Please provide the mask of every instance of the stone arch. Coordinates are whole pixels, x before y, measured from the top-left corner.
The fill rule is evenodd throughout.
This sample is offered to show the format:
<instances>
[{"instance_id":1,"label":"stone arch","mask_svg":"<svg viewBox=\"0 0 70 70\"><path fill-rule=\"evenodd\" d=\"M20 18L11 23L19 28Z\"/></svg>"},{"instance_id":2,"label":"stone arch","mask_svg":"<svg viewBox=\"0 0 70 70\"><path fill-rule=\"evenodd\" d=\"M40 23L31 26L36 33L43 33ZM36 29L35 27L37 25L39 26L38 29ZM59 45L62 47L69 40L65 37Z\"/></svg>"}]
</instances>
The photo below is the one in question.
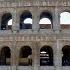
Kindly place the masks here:
<instances>
[{"instance_id":1,"label":"stone arch","mask_svg":"<svg viewBox=\"0 0 70 70\"><path fill-rule=\"evenodd\" d=\"M32 65L32 48L31 50L30 46L22 46L20 49L19 58L19 62L20 60L19 65L26 66Z\"/></svg>"},{"instance_id":2,"label":"stone arch","mask_svg":"<svg viewBox=\"0 0 70 70\"><path fill-rule=\"evenodd\" d=\"M62 61L62 66L70 66L70 46L69 45L65 45L62 49L63 54Z\"/></svg>"},{"instance_id":3,"label":"stone arch","mask_svg":"<svg viewBox=\"0 0 70 70\"><path fill-rule=\"evenodd\" d=\"M12 29L12 23L10 26L8 23L12 18L12 14L8 12L6 13L4 13L1 18L1 30L8 30Z\"/></svg>"},{"instance_id":4,"label":"stone arch","mask_svg":"<svg viewBox=\"0 0 70 70\"><path fill-rule=\"evenodd\" d=\"M69 22L70 16L69 18L70 14L70 11L65 11L67 10L63 11L60 13L60 23L61 29L69 29L70 27L70 20ZM64 17L64 15L65 15L65 16Z\"/></svg>"},{"instance_id":5,"label":"stone arch","mask_svg":"<svg viewBox=\"0 0 70 70\"><path fill-rule=\"evenodd\" d=\"M20 29L32 29L32 13L30 11L26 10L20 15Z\"/></svg>"},{"instance_id":6,"label":"stone arch","mask_svg":"<svg viewBox=\"0 0 70 70\"><path fill-rule=\"evenodd\" d=\"M47 45L43 46L40 50L40 65L43 66L53 66L53 51L51 47Z\"/></svg>"},{"instance_id":7,"label":"stone arch","mask_svg":"<svg viewBox=\"0 0 70 70\"><path fill-rule=\"evenodd\" d=\"M52 20L53 22L52 18L52 14L48 11L42 11L40 14L40 22L39 20L40 29L51 29L52 25ZM45 22L44 23L44 21L45 21Z\"/></svg>"},{"instance_id":8,"label":"stone arch","mask_svg":"<svg viewBox=\"0 0 70 70\"><path fill-rule=\"evenodd\" d=\"M11 55L11 51L9 47L7 46L3 46L5 47L1 48L0 53L0 65L11 65L11 59L10 61Z\"/></svg>"}]
</instances>

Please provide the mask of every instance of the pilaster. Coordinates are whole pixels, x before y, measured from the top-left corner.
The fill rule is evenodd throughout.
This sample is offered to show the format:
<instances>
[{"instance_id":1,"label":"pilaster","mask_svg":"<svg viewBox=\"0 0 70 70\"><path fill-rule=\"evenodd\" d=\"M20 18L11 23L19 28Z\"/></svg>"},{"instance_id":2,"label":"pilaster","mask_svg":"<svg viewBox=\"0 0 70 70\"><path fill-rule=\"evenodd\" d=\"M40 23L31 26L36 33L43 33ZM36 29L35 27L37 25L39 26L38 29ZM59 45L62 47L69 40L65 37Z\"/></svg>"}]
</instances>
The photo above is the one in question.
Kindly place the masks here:
<instances>
[{"instance_id":1,"label":"pilaster","mask_svg":"<svg viewBox=\"0 0 70 70\"><path fill-rule=\"evenodd\" d=\"M32 53L33 57L32 55L33 59L32 57L33 61L33 70L38 70L40 65L40 59L39 54L40 56L39 51L39 49L37 44L36 42L33 48L33 55Z\"/></svg>"},{"instance_id":2,"label":"pilaster","mask_svg":"<svg viewBox=\"0 0 70 70\"><path fill-rule=\"evenodd\" d=\"M20 18L19 14L17 10L14 10L12 14L13 23L12 26L12 31L19 31Z\"/></svg>"},{"instance_id":3,"label":"pilaster","mask_svg":"<svg viewBox=\"0 0 70 70\"><path fill-rule=\"evenodd\" d=\"M14 34L13 37L13 38L11 50L11 65L13 66L17 66L18 65L19 53L19 52L16 39Z\"/></svg>"},{"instance_id":4,"label":"pilaster","mask_svg":"<svg viewBox=\"0 0 70 70\"><path fill-rule=\"evenodd\" d=\"M60 16L58 7L55 7L53 14L53 30L55 33L59 33L60 29Z\"/></svg>"},{"instance_id":5,"label":"pilaster","mask_svg":"<svg viewBox=\"0 0 70 70\"><path fill-rule=\"evenodd\" d=\"M40 31L39 30L39 13L38 8L34 8L33 15L33 19L32 30L36 32Z\"/></svg>"},{"instance_id":6,"label":"pilaster","mask_svg":"<svg viewBox=\"0 0 70 70\"><path fill-rule=\"evenodd\" d=\"M55 49L53 50L54 58L54 66L55 70L61 70L62 62L62 57L61 50L60 41L58 39L55 44Z\"/></svg>"}]
</instances>

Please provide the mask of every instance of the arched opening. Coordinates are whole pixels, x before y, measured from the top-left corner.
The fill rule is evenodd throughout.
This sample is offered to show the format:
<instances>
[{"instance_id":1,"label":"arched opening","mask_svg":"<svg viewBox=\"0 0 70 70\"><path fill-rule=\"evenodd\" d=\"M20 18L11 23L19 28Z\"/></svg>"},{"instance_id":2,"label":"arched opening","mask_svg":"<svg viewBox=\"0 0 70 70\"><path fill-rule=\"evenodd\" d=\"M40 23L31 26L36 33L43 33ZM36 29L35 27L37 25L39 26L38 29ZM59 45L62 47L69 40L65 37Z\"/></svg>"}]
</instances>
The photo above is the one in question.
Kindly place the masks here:
<instances>
[{"instance_id":1,"label":"arched opening","mask_svg":"<svg viewBox=\"0 0 70 70\"><path fill-rule=\"evenodd\" d=\"M42 12L40 16L40 22L39 20L40 29L51 29L52 17L52 15L50 13L46 12Z\"/></svg>"},{"instance_id":2,"label":"arched opening","mask_svg":"<svg viewBox=\"0 0 70 70\"><path fill-rule=\"evenodd\" d=\"M70 27L70 13L68 12L62 12L60 15L60 21L61 29L69 29Z\"/></svg>"},{"instance_id":3,"label":"arched opening","mask_svg":"<svg viewBox=\"0 0 70 70\"><path fill-rule=\"evenodd\" d=\"M12 29L12 15L10 13L6 13L2 16L1 21L1 30L8 30Z\"/></svg>"},{"instance_id":4,"label":"arched opening","mask_svg":"<svg viewBox=\"0 0 70 70\"><path fill-rule=\"evenodd\" d=\"M62 60L62 66L70 66L70 46L66 45L62 48L63 55Z\"/></svg>"},{"instance_id":5,"label":"arched opening","mask_svg":"<svg viewBox=\"0 0 70 70\"><path fill-rule=\"evenodd\" d=\"M20 50L20 56L19 65L27 66L32 65L32 49L28 46L23 46Z\"/></svg>"},{"instance_id":6,"label":"arched opening","mask_svg":"<svg viewBox=\"0 0 70 70\"><path fill-rule=\"evenodd\" d=\"M40 50L40 66L53 66L53 51L51 47L49 46L43 46Z\"/></svg>"},{"instance_id":7,"label":"arched opening","mask_svg":"<svg viewBox=\"0 0 70 70\"><path fill-rule=\"evenodd\" d=\"M5 47L1 49L0 54L0 65L10 65L11 64L10 60L11 56L10 48L6 46Z\"/></svg>"},{"instance_id":8,"label":"arched opening","mask_svg":"<svg viewBox=\"0 0 70 70\"><path fill-rule=\"evenodd\" d=\"M20 17L20 29L32 29L32 14L28 11L26 11L22 13Z\"/></svg>"}]
</instances>

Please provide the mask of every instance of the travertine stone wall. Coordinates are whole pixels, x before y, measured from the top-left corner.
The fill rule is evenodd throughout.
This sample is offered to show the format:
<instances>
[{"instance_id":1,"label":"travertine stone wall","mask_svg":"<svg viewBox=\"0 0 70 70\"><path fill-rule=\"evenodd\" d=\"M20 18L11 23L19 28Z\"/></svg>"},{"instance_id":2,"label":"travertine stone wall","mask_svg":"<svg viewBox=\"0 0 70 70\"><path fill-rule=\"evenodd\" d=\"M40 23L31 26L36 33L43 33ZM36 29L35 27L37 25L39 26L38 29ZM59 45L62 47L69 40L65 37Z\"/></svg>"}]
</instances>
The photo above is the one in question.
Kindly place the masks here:
<instances>
[{"instance_id":1,"label":"travertine stone wall","mask_svg":"<svg viewBox=\"0 0 70 70\"><path fill-rule=\"evenodd\" d=\"M66 66L62 66L62 47L65 45L70 45L70 29L66 30L68 29L63 30L61 29L60 24L60 13L64 11L70 11L70 1L68 0L0 0L0 29L1 27L1 18L4 13L9 12L12 14L13 21L12 30L0 30L0 51L2 47L6 46L10 47L11 51L11 65L9 66L0 66L0 70L40 70L38 69L43 70L70 70L70 67ZM48 45L52 47L53 51L53 57L54 55L53 59L55 60L53 60L54 64L53 66L40 66L40 48L44 46L44 45ZM21 66L17 65L19 64L19 57L20 47L27 45L31 47L32 49L32 66ZM24 10L29 10L32 14L33 23L32 25L32 29L26 30L20 30L19 26L20 20L20 16ZM40 29L39 24L40 16L41 12L43 12L44 11L48 11L52 14L53 20L51 29Z\"/></svg>"}]
</instances>

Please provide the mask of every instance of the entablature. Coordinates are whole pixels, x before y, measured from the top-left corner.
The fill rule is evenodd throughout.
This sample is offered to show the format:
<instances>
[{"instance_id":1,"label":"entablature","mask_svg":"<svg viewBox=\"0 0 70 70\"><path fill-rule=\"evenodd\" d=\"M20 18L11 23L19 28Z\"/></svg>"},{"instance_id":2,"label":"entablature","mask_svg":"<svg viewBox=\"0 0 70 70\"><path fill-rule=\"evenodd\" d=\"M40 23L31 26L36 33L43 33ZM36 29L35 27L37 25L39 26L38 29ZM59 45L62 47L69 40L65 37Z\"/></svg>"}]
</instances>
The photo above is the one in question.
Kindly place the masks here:
<instances>
[{"instance_id":1,"label":"entablature","mask_svg":"<svg viewBox=\"0 0 70 70\"><path fill-rule=\"evenodd\" d=\"M68 0L55 0L57 1L53 0L19 0L21 1L17 0L0 0L0 7L17 7L30 6L39 6L37 7L44 6L70 6L70 1Z\"/></svg>"}]
</instances>

